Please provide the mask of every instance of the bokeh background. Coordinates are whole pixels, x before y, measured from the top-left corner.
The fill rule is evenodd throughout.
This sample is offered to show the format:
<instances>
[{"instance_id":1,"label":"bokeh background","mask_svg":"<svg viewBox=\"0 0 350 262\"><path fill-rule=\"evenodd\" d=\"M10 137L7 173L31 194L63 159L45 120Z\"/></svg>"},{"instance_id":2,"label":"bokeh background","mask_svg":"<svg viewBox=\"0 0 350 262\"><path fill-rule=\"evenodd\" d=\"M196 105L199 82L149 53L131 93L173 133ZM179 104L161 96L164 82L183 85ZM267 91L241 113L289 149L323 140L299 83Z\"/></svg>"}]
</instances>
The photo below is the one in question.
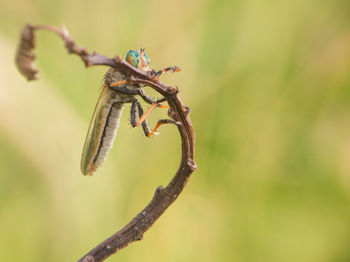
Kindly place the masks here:
<instances>
[{"instance_id":1,"label":"bokeh background","mask_svg":"<svg viewBox=\"0 0 350 262\"><path fill-rule=\"evenodd\" d=\"M194 173L182 195L145 235L143 240L131 245L108 261L145 261L340 262L350 261L350 4L348 0L266 0L127 1L108 0L94 1L0 0L0 261L75 261L124 225L148 203L158 185L166 185L179 165L180 141L176 128L170 125L162 127L160 135L149 139L144 137L141 129L132 129L128 121L130 105L126 107L114 148L103 165L93 177L83 177L79 170L80 157L89 122L98 96L106 68L100 67L85 69L79 58L67 55L60 39L49 32L38 32L37 63L40 73L40 81L26 82L14 67L14 55L21 28L26 23L60 25L64 23L79 44L108 56L125 53L130 49L138 49L140 43L147 48L153 68L158 69L168 65L179 65L183 72L162 77L165 82L180 86L182 101L191 108L191 115L197 135L196 158L199 169ZM151 125L167 113L159 108L150 118ZM146 93L154 94L148 87Z\"/></svg>"}]
</instances>

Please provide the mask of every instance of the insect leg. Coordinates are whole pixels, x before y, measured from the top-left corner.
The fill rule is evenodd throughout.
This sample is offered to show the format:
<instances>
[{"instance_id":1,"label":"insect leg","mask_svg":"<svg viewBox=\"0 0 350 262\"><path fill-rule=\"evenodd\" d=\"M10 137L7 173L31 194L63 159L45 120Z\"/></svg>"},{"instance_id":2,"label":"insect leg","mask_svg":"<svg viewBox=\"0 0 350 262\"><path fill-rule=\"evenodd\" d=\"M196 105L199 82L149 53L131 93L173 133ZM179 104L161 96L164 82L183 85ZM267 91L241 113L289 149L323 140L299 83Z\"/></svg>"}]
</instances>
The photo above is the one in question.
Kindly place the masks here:
<instances>
[{"instance_id":1,"label":"insect leg","mask_svg":"<svg viewBox=\"0 0 350 262\"><path fill-rule=\"evenodd\" d=\"M167 105L161 105L156 102L157 103L153 103L149 109L144 113L142 113L139 117L140 117L138 121L136 122L136 126L138 126L143 123L153 110L157 107L166 108L171 108ZM140 104L139 105L139 109L140 109L142 110L142 112L143 112L142 108ZM139 111L139 115L140 114L140 110Z\"/></svg>"},{"instance_id":2,"label":"insect leg","mask_svg":"<svg viewBox=\"0 0 350 262\"><path fill-rule=\"evenodd\" d=\"M150 133L147 120L145 118L142 123L142 127L145 135L148 137L149 133ZM144 114L143 109L139 101L137 99L136 102L137 100L137 104L139 116L141 119Z\"/></svg>"},{"instance_id":3,"label":"insect leg","mask_svg":"<svg viewBox=\"0 0 350 262\"><path fill-rule=\"evenodd\" d=\"M128 95L140 95L146 103L152 104L156 103L157 105L157 107L164 108L169 108L169 106L165 105L161 105L159 104L167 100L165 99L167 98L158 99L160 100L155 100L145 94L142 89L135 90L131 90L126 88L127 80L122 80L120 81L114 82L108 86L111 88L111 89L120 93Z\"/></svg>"},{"instance_id":4,"label":"insect leg","mask_svg":"<svg viewBox=\"0 0 350 262\"><path fill-rule=\"evenodd\" d=\"M143 120L142 123L141 123L136 122L137 114L137 110L140 118L144 115L144 113L143 109L139 101L135 98L132 102L131 109L130 117L130 121L132 126L135 127L139 126L141 124L145 135L148 136L150 132L149 129L148 124L146 119Z\"/></svg>"},{"instance_id":5,"label":"insect leg","mask_svg":"<svg viewBox=\"0 0 350 262\"><path fill-rule=\"evenodd\" d=\"M143 109L140 103L137 99L132 100L130 119L132 127L136 127L142 124L143 130L146 136L149 137L153 136L161 125L170 123L178 125L180 124L179 122L169 119L163 119L158 121L155 127L151 132L149 129L148 124L146 119L152 111L156 108L157 104L152 104L152 106L144 113ZM137 107L139 115L139 119L136 123L136 107Z\"/></svg>"},{"instance_id":6,"label":"insect leg","mask_svg":"<svg viewBox=\"0 0 350 262\"><path fill-rule=\"evenodd\" d=\"M139 117L140 117L136 124L136 126L138 126L143 123L150 114L157 106L157 104L155 103L153 104L152 104L150 108L145 112L147 113L143 113L143 111L141 106L142 105L138 106L139 110ZM140 114L140 111L142 110L142 114ZM141 107L141 110L140 109Z\"/></svg>"},{"instance_id":7,"label":"insect leg","mask_svg":"<svg viewBox=\"0 0 350 262\"><path fill-rule=\"evenodd\" d=\"M154 134L158 134L156 132L161 125L166 124L173 124L180 125L180 123L176 121L169 119L161 119L163 120L159 120L156 125L153 129L147 136L148 137L150 137L154 135Z\"/></svg>"},{"instance_id":8,"label":"insect leg","mask_svg":"<svg viewBox=\"0 0 350 262\"><path fill-rule=\"evenodd\" d=\"M113 90L123 94L130 95L135 95L139 94L139 91L137 90L131 90L126 88L127 81L126 80L122 80L120 81L114 82L107 86L109 87ZM105 84L106 86L106 83Z\"/></svg>"},{"instance_id":9,"label":"insect leg","mask_svg":"<svg viewBox=\"0 0 350 262\"><path fill-rule=\"evenodd\" d=\"M161 74L170 72L175 73L175 72L179 72L182 70L179 67L175 66L170 66L165 68L161 70L160 70L157 72L154 71L154 73L153 71L154 75L156 78L157 79L159 78Z\"/></svg>"},{"instance_id":10,"label":"insect leg","mask_svg":"<svg viewBox=\"0 0 350 262\"><path fill-rule=\"evenodd\" d=\"M122 81L117 81L110 84L109 86L112 87L121 86L125 86L127 82L126 80L120 80Z\"/></svg>"},{"instance_id":11,"label":"insect leg","mask_svg":"<svg viewBox=\"0 0 350 262\"><path fill-rule=\"evenodd\" d=\"M132 101L130 115L130 120L132 127L137 127L136 123L137 113L137 105L138 101L139 100L135 99Z\"/></svg>"},{"instance_id":12,"label":"insect leg","mask_svg":"<svg viewBox=\"0 0 350 262\"><path fill-rule=\"evenodd\" d=\"M166 108L170 108L167 106L161 105L159 104L161 103L166 101L166 98L158 99L160 100L155 100L149 96L148 96L144 93L142 89L139 89L138 94L139 95L142 97L145 102L149 104L153 104L156 103L160 105L157 106L159 107Z\"/></svg>"},{"instance_id":13,"label":"insect leg","mask_svg":"<svg viewBox=\"0 0 350 262\"><path fill-rule=\"evenodd\" d=\"M142 89L135 90L131 90L126 88L127 80L123 80L115 82L114 82L108 86L113 90L127 95L139 95L142 97L144 101L150 104L152 104L156 103L158 107L165 108L169 108L169 106L165 105L161 105L159 104L167 100L165 99L167 98L158 99L160 100L155 100L145 94Z\"/></svg>"}]
</instances>

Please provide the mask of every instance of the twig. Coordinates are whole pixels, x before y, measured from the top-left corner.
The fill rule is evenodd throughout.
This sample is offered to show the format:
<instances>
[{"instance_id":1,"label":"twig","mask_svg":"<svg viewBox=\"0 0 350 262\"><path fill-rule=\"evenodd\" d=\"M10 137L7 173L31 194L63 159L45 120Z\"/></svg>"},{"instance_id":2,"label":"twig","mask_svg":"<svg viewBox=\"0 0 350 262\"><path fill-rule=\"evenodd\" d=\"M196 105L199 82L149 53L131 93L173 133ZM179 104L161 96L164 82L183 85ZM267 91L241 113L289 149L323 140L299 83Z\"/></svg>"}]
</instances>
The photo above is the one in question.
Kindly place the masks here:
<instances>
[{"instance_id":1,"label":"twig","mask_svg":"<svg viewBox=\"0 0 350 262\"><path fill-rule=\"evenodd\" d=\"M91 54L87 52L85 48L79 47L70 36L66 28L59 29L55 27L43 25L34 26L27 24L22 31L21 41L16 56L16 64L20 72L29 80L37 79L37 71L33 64L35 57L33 50L35 46L35 36L34 31L41 29L52 31L62 38L68 52L80 56L86 66L103 65L115 68L128 76L131 82L136 83L144 84L151 87L165 97L170 107L168 115L177 122L177 126L182 140L182 151L180 167L168 185L164 188L160 185L156 190L154 196L150 203L124 227L119 231L98 245L79 260L82 262L93 262L102 261L126 246L135 241L143 239L143 235L177 198L184 188L191 174L197 167L194 161L194 147L195 135L192 123L188 115L188 108L184 106L178 95L178 91L177 87L168 86L159 80L157 75L140 71L128 63L119 56L112 58L106 57L95 52Z\"/></svg>"}]
</instances>

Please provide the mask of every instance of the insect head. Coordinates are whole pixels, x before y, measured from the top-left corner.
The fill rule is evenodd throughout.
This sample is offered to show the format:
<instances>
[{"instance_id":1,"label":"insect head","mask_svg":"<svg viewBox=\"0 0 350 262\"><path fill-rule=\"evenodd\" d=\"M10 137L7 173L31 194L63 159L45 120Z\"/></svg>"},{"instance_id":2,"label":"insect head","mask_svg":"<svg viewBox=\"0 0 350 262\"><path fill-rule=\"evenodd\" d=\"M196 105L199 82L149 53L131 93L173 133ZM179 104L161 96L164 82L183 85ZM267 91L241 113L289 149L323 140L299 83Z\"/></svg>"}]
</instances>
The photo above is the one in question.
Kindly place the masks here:
<instances>
[{"instance_id":1,"label":"insect head","mask_svg":"<svg viewBox=\"0 0 350 262\"><path fill-rule=\"evenodd\" d=\"M149 66L149 62L150 60L146 53L144 48L141 48L136 51L132 50L129 50L127 54L125 59L128 63L137 68L143 71L148 71L150 70L148 66Z\"/></svg>"}]
</instances>

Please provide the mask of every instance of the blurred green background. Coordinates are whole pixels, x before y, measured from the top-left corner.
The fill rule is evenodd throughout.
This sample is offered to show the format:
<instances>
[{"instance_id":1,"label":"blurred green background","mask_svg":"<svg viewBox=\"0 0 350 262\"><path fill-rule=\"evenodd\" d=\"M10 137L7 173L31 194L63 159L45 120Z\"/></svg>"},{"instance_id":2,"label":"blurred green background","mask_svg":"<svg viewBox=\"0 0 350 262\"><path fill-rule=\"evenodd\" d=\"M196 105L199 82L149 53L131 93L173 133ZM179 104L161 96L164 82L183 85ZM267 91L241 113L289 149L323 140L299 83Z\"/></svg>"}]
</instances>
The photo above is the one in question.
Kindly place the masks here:
<instances>
[{"instance_id":1,"label":"blurred green background","mask_svg":"<svg viewBox=\"0 0 350 262\"><path fill-rule=\"evenodd\" d=\"M182 195L145 235L142 241L135 243L111 257L108 261L188 261L345 262L350 260L350 2L346 0L324 0L248 1L238 0L120 1L112 0L90 1L0 0L0 261L75 261L124 225L148 203L158 185L166 185L179 165L180 141L176 128L170 125L162 127L160 135L149 139L145 138L140 128L132 129L128 121L130 105L126 107L114 147L104 164L93 177L82 177L79 167L81 150L106 68L100 67L85 69L79 58L67 55L60 39L48 32L39 32L36 64L40 71L40 81L27 82L16 71L13 61L20 30L25 23L59 25L65 24L78 44L109 56L126 53L130 49L146 47L153 68L158 69L170 65L180 65L182 72L162 77L166 83L179 85L181 98L190 109L197 136L196 159L199 169L192 176ZM167 113L159 108L150 118L151 126ZM146 93L153 94L149 87Z\"/></svg>"}]
</instances>

